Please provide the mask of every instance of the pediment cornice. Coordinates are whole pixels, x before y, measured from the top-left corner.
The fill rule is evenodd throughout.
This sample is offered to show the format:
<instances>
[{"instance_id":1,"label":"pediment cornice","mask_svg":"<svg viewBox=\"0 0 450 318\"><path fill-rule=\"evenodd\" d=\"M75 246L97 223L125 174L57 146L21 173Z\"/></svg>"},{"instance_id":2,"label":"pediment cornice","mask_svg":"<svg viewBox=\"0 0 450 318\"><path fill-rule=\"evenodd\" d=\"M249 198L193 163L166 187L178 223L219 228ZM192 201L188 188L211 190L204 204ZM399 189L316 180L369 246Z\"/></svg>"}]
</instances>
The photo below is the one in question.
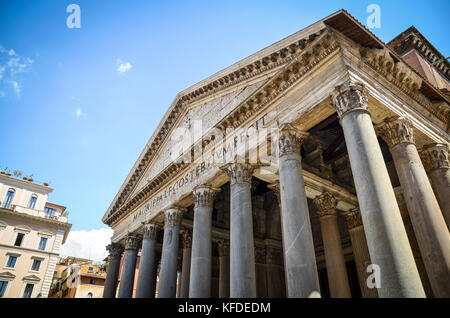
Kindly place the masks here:
<instances>
[{"instance_id":1,"label":"pediment cornice","mask_svg":"<svg viewBox=\"0 0 450 318\"><path fill-rule=\"evenodd\" d=\"M447 125L448 123L450 112L450 107L445 101L433 102L419 91L425 79L423 78L409 66L400 60L396 60L395 61L388 48L379 49L375 48L366 48L360 46L360 50L362 61L368 65L386 79L405 93L426 109L438 119Z\"/></svg>"},{"instance_id":2,"label":"pediment cornice","mask_svg":"<svg viewBox=\"0 0 450 318\"><path fill-rule=\"evenodd\" d=\"M230 73L215 77L209 82L202 82L191 90L180 93L177 97L149 142L102 220L107 224L112 226L158 191L174 177L188 166L187 164L170 164L146 185L130 197L147 168L170 133L186 110L191 105L200 101L221 91L270 71L276 70L276 74L245 100L226 117L215 126L224 132L228 127L235 128L240 126L300 80L303 76L329 55L340 47L340 42L337 38L332 27L324 25L321 29L301 39L280 47L275 51L234 70ZM368 65L428 110L441 121L448 123L449 107L446 102L433 103L427 96L419 92L421 85L431 85L409 66L392 50L385 45L383 48L364 47L357 43L361 56L362 62ZM203 147L208 146L206 141Z\"/></svg>"},{"instance_id":3,"label":"pediment cornice","mask_svg":"<svg viewBox=\"0 0 450 318\"><path fill-rule=\"evenodd\" d=\"M224 119L218 123L215 127L225 132L227 128L237 128L292 86L296 82L331 53L338 48L338 43L333 36L329 29L325 28L315 34L310 36L306 39L299 41L299 51L290 51L293 53L298 52L288 60L286 65L281 69L268 81L251 95ZM145 186L131 198L121 206L119 206L104 218L104 222L112 226L125 215L141 204L147 198L158 191L168 181L183 170L188 165L178 163L169 165L166 169ZM208 142L203 141L202 147L208 146ZM293 47L292 44L288 47Z\"/></svg>"},{"instance_id":4,"label":"pediment cornice","mask_svg":"<svg viewBox=\"0 0 450 318\"><path fill-rule=\"evenodd\" d=\"M133 191L141 178L147 166L151 161L160 147L189 105L231 87L288 63L294 59L312 42L324 32L325 27L317 32L310 34L306 37L291 43L238 69L209 82L183 94L178 94L170 109L152 137L148 145L144 150L140 158L127 179L124 185L116 197L103 219L104 222L112 214L122 205L126 202L129 196Z\"/></svg>"}]
</instances>

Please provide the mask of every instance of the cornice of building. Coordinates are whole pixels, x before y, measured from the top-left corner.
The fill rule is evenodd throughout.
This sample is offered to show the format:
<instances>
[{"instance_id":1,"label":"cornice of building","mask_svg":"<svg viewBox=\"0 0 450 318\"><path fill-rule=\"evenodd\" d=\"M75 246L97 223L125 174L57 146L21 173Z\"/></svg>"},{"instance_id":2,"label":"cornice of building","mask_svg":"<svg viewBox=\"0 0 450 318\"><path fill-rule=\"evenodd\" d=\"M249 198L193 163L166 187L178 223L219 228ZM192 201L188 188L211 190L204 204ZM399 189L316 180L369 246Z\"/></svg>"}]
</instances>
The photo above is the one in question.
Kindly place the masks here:
<instances>
[{"instance_id":1,"label":"cornice of building","mask_svg":"<svg viewBox=\"0 0 450 318\"><path fill-rule=\"evenodd\" d=\"M16 217L23 218L29 220L36 221L41 223L54 225L59 228L62 229L68 230L71 228L72 224L66 222L62 222L52 219L43 217L35 216L25 213L21 213L14 211L10 209L0 208L0 214L3 214Z\"/></svg>"},{"instance_id":2,"label":"cornice of building","mask_svg":"<svg viewBox=\"0 0 450 318\"><path fill-rule=\"evenodd\" d=\"M4 181L10 183L8 184L13 184L19 187L29 188L43 192L47 194L51 193L54 190L48 186L43 185L36 183L32 181L20 179L12 176L5 173L0 173L0 181Z\"/></svg>"},{"instance_id":3,"label":"cornice of building","mask_svg":"<svg viewBox=\"0 0 450 318\"><path fill-rule=\"evenodd\" d=\"M212 82L183 95L178 95L176 101L176 107L171 107L172 115L164 117L162 122L146 147L107 211L102 220L106 224L112 226L158 191L172 178L186 168L187 164L174 163L169 165L131 198L129 198L147 167L179 118L184 113L183 108L187 105L202 98L216 93L223 88L248 79L269 69L283 65L266 83L244 101L215 127L223 131L227 128L235 128L240 126L255 114L262 110L284 92L297 83L301 77L311 70L333 52L339 49L340 45L333 33L335 30L350 38L359 46L362 60L427 109L440 120L448 123L448 98L435 88L418 73L403 61L401 57L375 36L344 10L341 10L314 24L316 32L310 34L306 37L289 44L285 42L286 47L277 47L277 52L273 52L257 61L253 61L251 67L247 65L236 71ZM443 100L443 109L439 109L424 93L417 91L425 86ZM391 69L384 69L374 64L374 58L384 56L392 65ZM352 22L352 28L341 28L340 20L344 21L345 26ZM317 25L320 21L322 28L317 31Z\"/></svg>"},{"instance_id":4,"label":"cornice of building","mask_svg":"<svg viewBox=\"0 0 450 318\"><path fill-rule=\"evenodd\" d=\"M388 43L388 46L392 48L397 54L402 55L413 49L416 51L436 69L440 73L448 80L450 81L450 63L441 52L434 47L413 25L399 35Z\"/></svg>"}]
</instances>

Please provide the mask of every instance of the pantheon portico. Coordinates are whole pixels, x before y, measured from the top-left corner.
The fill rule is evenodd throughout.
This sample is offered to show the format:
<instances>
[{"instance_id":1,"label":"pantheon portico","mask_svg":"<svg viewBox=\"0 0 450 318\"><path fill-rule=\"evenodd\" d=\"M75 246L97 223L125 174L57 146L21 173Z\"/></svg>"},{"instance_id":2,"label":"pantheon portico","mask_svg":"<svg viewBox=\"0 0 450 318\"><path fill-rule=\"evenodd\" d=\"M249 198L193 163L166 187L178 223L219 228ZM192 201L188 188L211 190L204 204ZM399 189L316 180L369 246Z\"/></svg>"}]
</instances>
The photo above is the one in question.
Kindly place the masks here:
<instances>
[{"instance_id":1,"label":"pantheon portico","mask_svg":"<svg viewBox=\"0 0 450 318\"><path fill-rule=\"evenodd\" d=\"M104 298L203 297L237 298L274 297L386 298L391 297L450 297L450 177L449 156L450 74L448 61L412 26L388 44L382 42L343 9L258 52L179 93L133 167L102 220L114 230L111 244L107 247L110 255ZM412 56L429 64L430 69L425 72L412 61Z\"/></svg>"}]
</instances>

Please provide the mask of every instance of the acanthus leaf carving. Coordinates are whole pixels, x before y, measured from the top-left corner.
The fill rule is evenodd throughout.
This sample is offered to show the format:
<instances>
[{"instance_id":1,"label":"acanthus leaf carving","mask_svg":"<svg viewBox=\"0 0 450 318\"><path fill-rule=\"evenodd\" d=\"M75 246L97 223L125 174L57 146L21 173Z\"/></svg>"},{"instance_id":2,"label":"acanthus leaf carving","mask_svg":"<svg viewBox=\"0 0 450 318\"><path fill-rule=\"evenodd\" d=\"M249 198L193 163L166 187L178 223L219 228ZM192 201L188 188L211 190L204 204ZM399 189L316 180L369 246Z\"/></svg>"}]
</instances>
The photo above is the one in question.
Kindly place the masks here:
<instances>
[{"instance_id":1,"label":"acanthus leaf carving","mask_svg":"<svg viewBox=\"0 0 450 318\"><path fill-rule=\"evenodd\" d=\"M165 210L164 215L164 227L173 226L180 226L182 218L183 218L183 213L185 210L179 207L172 206Z\"/></svg>"},{"instance_id":2,"label":"acanthus leaf carving","mask_svg":"<svg viewBox=\"0 0 450 318\"><path fill-rule=\"evenodd\" d=\"M156 240L157 235L159 230L159 228L156 224L152 223L147 223L149 224L145 224L143 228L143 238L146 239Z\"/></svg>"},{"instance_id":3,"label":"acanthus leaf carving","mask_svg":"<svg viewBox=\"0 0 450 318\"><path fill-rule=\"evenodd\" d=\"M140 240L138 236L132 233L131 233L127 235L125 242L125 250L138 250Z\"/></svg>"},{"instance_id":4,"label":"acanthus leaf carving","mask_svg":"<svg viewBox=\"0 0 450 318\"><path fill-rule=\"evenodd\" d=\"M420 152L420 156L425 169L428 173L436 169L450 169L449 158L449 148L448 144L442 143L432 143L434 144L425 145Z\"/></svg>"},{"instance_id":5,"label":"acanthus leaf carving","mask_svg":"<svg viewBox=\"0 0 450 318\"><path fill-rule=\"evenodd\" d=\"M361 216L360 209L357 207L344 212L342 214L345 218L349 229L352 229L363 225Z\"/></svg>"},{"instance_id":6,"label":"acanthus leaf carving","mask_svg":"<svg viewBox=\"0 0 450 318\"><path fill-rule=\"evenodd\" d=\"M347 114L354 111L363 111L368 113L368 99L365 88L361 83L351 81L347 81L342 84L337 86L336 86L334 91L331 97L335 108L340 119L341 119Z\"/></svg>"},{"instance_id":7,"label":"acanthus leaf carving","mask_svg":"<svg viewBox=\"0 0 450 318\"><path fill-rule=\"evenodd\" d=\"M300 154L300 150L302 142L309 136L309 133L301 131L291 125L292 124L285 123L279 128L278 133L279 134L278 139L279 155L280 157L285 155L294 154Z\"/></svg>"},{"instance_id":8,"label":"acanthus leaf carving","mask_svg":"<svg viewBox=\"0 0 450 318\"><path fill-rule=\"evenodd\" d=\"M377 134L381 136L386 143L387 143L389 147L393 147L399 144L404 143L414 143L414 137L412 124L408 118L400 116L393 116L384 119L383 121L375 126L375 130Z\"/></svg>"},{"instance_id":9,"label":"acanthus leaf carving","mask_svg":"<svg viewBox=\"0 0 450 318\"><path fill-rule=\"evenodd\" d=\"M110 257L120 257L123 252L124 249L122 245L118 243L112 243L108 245L107 246L106 248L110 255Z\"/></svg>"},{"instance_id":10,"label":"acanthus leaf carving","mask_svg":"<svg viewBox=\"0 0 450 318\"><path fill-rule=\"evenodd\" d=\"M313 202L316 208L316 211L320 218L321 217L322 217L330 215L336 215L336 207L338 202L337 201L335 197L328 192L324 192L324 193L314 198Z\"/></svg>"},{"instance_id":11,"label":"acanthus leaf carving","mask_svg":"<svg viewBox=\"0 0 450 318\"><path fill-rule=\"evenodd\" d=\"M213 188L211 186L204 184L200 185L199 185L194 188L193 193L194 203L195 207L212 207L216 193L220 190L219 189Z\"/></svg>"}]
</instances>

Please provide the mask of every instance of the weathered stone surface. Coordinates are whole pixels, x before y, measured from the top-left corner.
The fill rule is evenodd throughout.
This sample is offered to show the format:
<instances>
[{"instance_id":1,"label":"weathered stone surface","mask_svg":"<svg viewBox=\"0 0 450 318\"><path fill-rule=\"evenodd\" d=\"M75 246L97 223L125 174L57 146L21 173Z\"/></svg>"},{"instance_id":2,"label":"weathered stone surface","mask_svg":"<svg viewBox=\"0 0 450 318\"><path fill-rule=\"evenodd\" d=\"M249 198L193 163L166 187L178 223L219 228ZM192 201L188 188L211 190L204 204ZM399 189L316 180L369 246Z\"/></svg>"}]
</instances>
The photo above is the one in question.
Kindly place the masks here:
<instances>
[{"instance_id":1,"label":"weathered stone surface","mask_svg":"<svg viewBox=\"0 0 450 318\"><path fill-rule=\"evenodd\" d=\"M153 298L155 295L155 279L154 275L156 271L155 272L156 260L156 238L159 228L154 224L150 223L144 225L143 234L143 240L140 259L137 285L136 292L136 298Z\"/></svg>"},{"instance_id":2,"label":"weathered stone surface","mask_svg":"<svg viewBox=\"0 0 450 318\"><path fill-rule=\"evenodd\" d=\"M359 283L363 298L378 298L378 293L375 287L371 288L367 285L367 281L371 273L367 272L367 267L372 263L371 261L366 238L362 222L361 215L359 208L354 208L343 213L346 219L350 235L355 263L357 271Z\"/></svg>"},{"instance_id":3,"label":"weathered stone surface","mask_svg":"<svg viewBox=\"0 0 450 318\"><path fill-rule=\"evenodd\" d=\"M133 293L134 281L136 265L138 248L139 243L139 239L135 234L130 234L126 239L125 245L125 249L121 278L118 297L121 298L131 298Z\"/></svg>"},{"instance_id":4,"label":"weathered stone surface","mask_svg":"<svg viewBox=\"0 0 450 318\"><path fill-rule=\"evenodd\" d=\"M326 192L321 195L316 197L313 202L316 208L316 211L320 218L322 237L324 248L327 273L331 297L336 298L349 298L351 297L349 284L346 269L343 250L338 226L336 213L337 199L328 192Z\"/></svg>"},{"instance_id":5,"label":"weathered stone surface","mask_svg":"<svg viewBox=\"0 0 450 318\"><path fill-rule=\"evenodd\" d=\"M226 171L230 178L230 216L231 220L230 225L230 297L235 298L252 298L256 297L256 284L255 261L252 212L251 189L251 178L253 167L247 164L232 163L225 167Z\"/></svg>"},{"instance_id":6,"label":"weathered stone surface","mask_svg":"<svg viewBox=\"0 0 450 318\"><path fill-rule=\"evenodd\" d=\"M115 298L117 289L119 269L120 269L120 263L121 257L123 250L123 246L116 243L112 243L106 247L110 254L108 270L106 279L104 287L103 298Z\"/></svg>"},{"instance_id":7,"label":"weathered stone surface","mask_svg":"<svg viewBox=\"0 0 450 318\"><path fill-rule=\"evenodd\" d=\"M283 239L285 266L286 273L287 297L296 298L317 297L320 292L314 248L306 194L301 167L301 158L299 152L302 139L295 136L306 136L300 132L296 132L291 125L284 125L280 131L280 138L278 142L279 152L279 177L281 204L281 212L283 231Z\"/></svg>"},{"instance_id":8,"label":"weathered stone surface","mask_svg":"<svg viewBox=\"0 0 450 318\"><path fill-rule=\"evenodd\" d=\"M181 209L176 207L172 207L165 211L164 234L161 261L160 278L158 297L163 298L176 298L177 269L178 252L179 238L179 227L183 213Z\"/></svg>"},{"instance_id":9,"label":"weathered stone surface","mask_svg":"<svg viewBox=\"0 0 450 318\"><path fill-rule=\"evenodd\" d=\"M392 155L410 217L431 285L435 297L450 297L450 235L438 203L415 146L412 125L410 121L403 117L396 116L387 118L381 123L376 126L376 130L388 144Z\"/></svg>"},{"instance_id":10,"label":"weathered stone surface","mask_svg":"<svg viewBox=\"0 0 450 318\"><path fill-rule=\"evenodd\" d=\"M380 267L380 287L378 291L380 297L426 297L424 292L395 197L394 193L368 110L367 101L362 84L347 83L338 87L333 97L333 102L339 113L353 175L356 190L372 262Z\"/></svg>"},{"instance_id":11,"label":"weathered stone surface","mask_svg":"<svg viewBox=\"0 0 450 318\"><path fill-rule=\"evenodd\" d=\"M214 199L217 190L207 185L200 185L195 188L193 193L194 199L194 218L191 261L191 265L189 289L189 298L206 298L211 296L211 269L212 247L212 237L211 233L212 225L212 211Z\"/></svg>"},{"instance_id":12,"label":"weathered stone surface","mask_svg":"<svg viewBox=\"0 0 450 318\"><path fill-rule=\"evenodd\" d=\"M447 226L450 230L450 174L449 151L448 144L438 143L432 143L434 144L425 145L420 152L421 159L424 166L430 179L432 187L440 206L441 210L446 221Z\"/></svg>"},{"instance_id":13,"label":"weathered stone surface","mask_svg":"<svg viewBox=\"0 0 450 318\"><path fill-rule=\"evenodd\" d=\"M189 286L190 276L191 260L192 240L192 236L191 232L187 230L183 230L182 234L183 252L181 282L179 298L189 298Z\"/></svg>"}]
</instances>

